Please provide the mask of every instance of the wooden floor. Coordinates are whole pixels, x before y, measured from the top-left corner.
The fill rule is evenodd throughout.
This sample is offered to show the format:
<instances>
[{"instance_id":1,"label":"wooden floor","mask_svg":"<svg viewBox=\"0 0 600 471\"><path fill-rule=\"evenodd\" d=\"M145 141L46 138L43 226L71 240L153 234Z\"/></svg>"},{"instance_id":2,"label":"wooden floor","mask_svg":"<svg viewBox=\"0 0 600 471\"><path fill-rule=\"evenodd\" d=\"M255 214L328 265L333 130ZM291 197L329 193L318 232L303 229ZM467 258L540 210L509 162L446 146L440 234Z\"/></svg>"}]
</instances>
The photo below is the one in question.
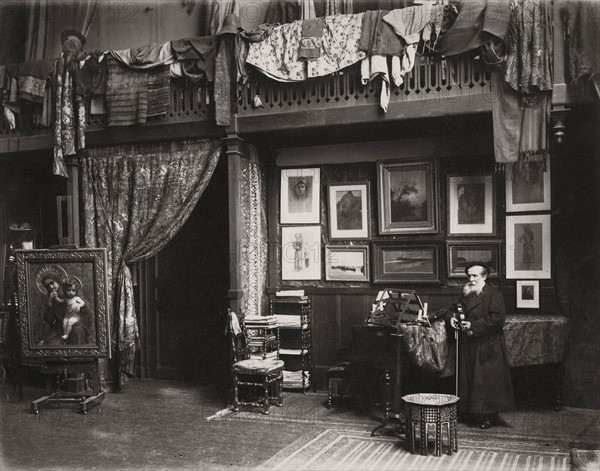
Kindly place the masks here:
<instances>
[{"instance_id":1,"label":"wooden floor","mask_svg":"<svg viewBox=\"0 0 600 471\"><path fill-rule=\"evenodd\" d=\"M219 397L210 388L179 382L138 380L127 383L121 393L109 393L99 408L91 410L85 417L69 407L43 409L39 416L30 413L30 401L44 394L43 389L25 388L25 399L19 400L8 385L2 385L1 445L0 470L25 469L99 469L240 469L257 468L295 440L326 429L337 428L367 431L375 427L382 416L376 409L361 412L350 400L329 410L324 407L327 397L325 393L284 393L283 408L272 407L270 417L253 411L234 414L230 412L224 399ZM559 411L527 407L503 415L503 425L484 432L460 424L458 434L487 435L490 440L507 441L522 437L565 450L575 447L586 449L600 449L600 411L569 408Z\"/></svg>"}]
</instances>

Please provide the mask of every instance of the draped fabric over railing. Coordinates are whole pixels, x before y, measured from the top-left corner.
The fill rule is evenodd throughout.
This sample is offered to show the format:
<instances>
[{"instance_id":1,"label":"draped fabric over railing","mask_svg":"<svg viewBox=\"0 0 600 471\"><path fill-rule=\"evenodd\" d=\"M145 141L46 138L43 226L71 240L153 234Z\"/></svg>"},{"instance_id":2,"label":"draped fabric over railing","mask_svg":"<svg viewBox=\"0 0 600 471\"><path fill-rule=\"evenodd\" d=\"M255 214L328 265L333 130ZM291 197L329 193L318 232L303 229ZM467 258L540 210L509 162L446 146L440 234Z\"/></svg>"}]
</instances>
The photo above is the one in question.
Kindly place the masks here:
<instances>
[{"instance_id":1,"label":"draped fabric over railing","mask_svg":"<svg viewBox=\"0 0 600 471\"><path fill-rule=\"evenodd\" d=\"M131 273L127 265L147 259L157 254L174 236L184 224L204 191L217 165L221 150L220 140L183 140L175 142L118 146L89 149L87 156L82 159L82 190L85 219L84 225L86 247L107 247L108 260L109 300L112 310L109 322L114 360L118 365L118 380L121 385L132 375L138 333ZM114 370L105 363L100 371L103 382L116 380Z\"/></svg>"}]
</instances>

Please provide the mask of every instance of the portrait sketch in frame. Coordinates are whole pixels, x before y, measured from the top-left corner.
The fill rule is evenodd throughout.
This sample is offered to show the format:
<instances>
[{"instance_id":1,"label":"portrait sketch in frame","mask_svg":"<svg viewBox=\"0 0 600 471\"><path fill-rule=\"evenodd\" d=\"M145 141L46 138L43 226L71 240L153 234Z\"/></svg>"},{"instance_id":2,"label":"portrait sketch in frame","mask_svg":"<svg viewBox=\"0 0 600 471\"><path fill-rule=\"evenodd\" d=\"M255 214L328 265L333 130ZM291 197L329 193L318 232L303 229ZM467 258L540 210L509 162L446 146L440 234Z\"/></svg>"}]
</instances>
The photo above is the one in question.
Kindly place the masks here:
<instances>
[{"instance_id":1,"label":"portrait sketch in frame","mask_svg":"<svg viewBox=\"0 0 600 471\"><path fill-rule=\"evenodd\" d=\"M326 280L331 281L369 281L369 247L360 245L332 245L325 248L325 268Z\"/></svg>"},{"instance_id":2,"label":"portrait sketch in frame","mask_svg":"<svg viewBox=\"0 0 600 471\"><path fill-rule=\"evenodd\" d=\"M329 208L329 225L330 239L369 239L369 182L351 183L353 184L337 183L328 185Z\"/></svg>"},{"instance_id":3,"label":"portrait sketch in frame","mask_svg":"<svg viewBox=\"0 0 600 471\"><path fill-rule=\"evenodd\" d=\"M513 279L523 278L528 279L547 279L551 277L551 259L550 214L545 215L518 215L506 217L506 278Z\"/></svg>"},{"instance_id":4,"label":"portrait sketch in frame","mask_svg":"<svg viewBox=\"0 0 600 471\"><path fill-rule=\"evenodd\" d=\"M437 222L437 182L435 160L418 162L377 162L379 229L379 234L434 233L438 231Z\"/></svg>"},{"instance_id":5,"label":"portrait sketch in frame","mask_svg":"<svg viewBox=\"0 0 600 471\"><path fill-rule=\"evenodd\" d=\"M108 314L106 255L106 249L63 249L59 250L20 250L16 251L21 343L22 357L47 358L96 358L110 356L110 342L108 326Z\"/></svg>"},{"instance_id":6,"label":"portrait sketch in frame","mask_svg":"<svg viewBox=\"0 0 600 471\"><path fill-rule=\"evenodd\" d=\"M536 211L547 211L551 210L551 190L550 165L549 158L547 162L537 161L530 161L525 165L524 170L514 175L514 180L512 168L516 164L510 164L506 170L506 212L513 212Z\"/></svg>"},{"instance_id":7,"label":"portrait sketch in frame","mask_svg":"<svg viewBox=\"0 0 600 471\"><path fill-rule=\"evenodd\" d=\"M441 282L439 267L439 247L437 243L428 243L417 241L411 242L395 241L393 242L373 242L372 248L373 266L373 283L437 283Z\"/></svg>"},{"instance_id":8,"label":"portrait sketch in frame","mask_svg":"<svg viewBox=\"0 0 600 471\"><path fill-rule=\"evenodd\" d=\"M281 175L280 198L280 224L318 224L320 221L320 168L298 168L296 169L281 169Z\"/></svg>"},{"instance_id":9,"label":"portrait sketch in frame","mask_svg":"<svg viewBox=\"0 0 600 471\"><path fill-rule=\"evenodd\" d=\"M472 262L479 262L484 264L489 268L488 278L497 278L501 276L501 266L500 245L500 241L469 241L462 240L458 241L447 241L447 278L467 278L465 271L466 266Z\"/></svg>"},{"instance_id":10,"label":"portrait sketch in frame","mask_svg":"<svg viewBox=\"0 0 600 471\"><path fill-rule=\"evenodd\" d=\"M518 280L516 283L516 308L528 308L539 309L540 294L539 293L539 280Z\"/></svg>"},{"instance_id":11,"label":"portrait sketch in frame","mask_svg":"<svg viewBox=\"0 0 600 471\"><path fill-rule=\"evenodd\" d=\"M449 175L447 179L448 199L448 235L493 235L495 231L495 210L493 176L489 175Z\"/></svg>"},{"instance_id":12,"label":"portrait sketch in frame","mask_svg":"<svg viewBox=\"0 0 600 471\"><path fill-rule=\"evenodd\" d=\"M321 226L289 226L287 227L282 227L281 242L281 258L282 280L321 280Z\"/></svg>"}]
</instances>

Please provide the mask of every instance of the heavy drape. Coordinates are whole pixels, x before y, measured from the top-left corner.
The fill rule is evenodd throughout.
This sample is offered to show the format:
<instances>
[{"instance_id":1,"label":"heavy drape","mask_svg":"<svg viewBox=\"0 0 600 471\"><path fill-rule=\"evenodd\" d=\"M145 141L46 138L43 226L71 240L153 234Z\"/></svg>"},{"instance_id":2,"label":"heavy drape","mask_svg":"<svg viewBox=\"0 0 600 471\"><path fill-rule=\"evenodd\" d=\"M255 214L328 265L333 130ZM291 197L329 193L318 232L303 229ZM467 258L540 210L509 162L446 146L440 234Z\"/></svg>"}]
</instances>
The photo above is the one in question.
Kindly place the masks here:
<instances>
[{"instance_id":1,"label":"heavy drape","mask_svg":"<svg viewBox=\"0 0 600 471\"><path fill-rule=\"evenodd\" d=\"M185 223L210 180L218 161L221 150L220 141L208 140L177 141L179 142L117 146L89 149L87 155L82 160L82 190L85 219L84 226L86 247L107 247L108 260L109 302L112 310L109 322L114 360L118 369L119 384L123 384L132 373L138 333L131 274L127 264L138 262L156 255L173 237ZM105 363L101 369L101 377L104 382L116 380L117 373Z\"/></svg>"}]
</instances>

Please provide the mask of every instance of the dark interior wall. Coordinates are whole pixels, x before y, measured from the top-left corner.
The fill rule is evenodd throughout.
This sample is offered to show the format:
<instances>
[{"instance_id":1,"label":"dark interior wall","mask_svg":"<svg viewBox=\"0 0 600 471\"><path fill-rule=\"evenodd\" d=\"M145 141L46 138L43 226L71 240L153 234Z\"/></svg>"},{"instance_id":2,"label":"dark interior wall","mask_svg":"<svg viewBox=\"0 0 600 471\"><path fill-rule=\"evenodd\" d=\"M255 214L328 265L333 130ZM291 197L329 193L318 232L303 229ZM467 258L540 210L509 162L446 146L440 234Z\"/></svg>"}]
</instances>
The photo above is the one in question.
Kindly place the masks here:
<instances>
[{"instance_id":1,"label":"dark interior wall","mask_svg":"<svg viewBox=\"0 0 600 471\"><path fill-rule=\"evenodd\" d=\"M26 2L19 2L14 1L10 2L4 2L0 3L0 65L20 62L24 61L25 53L26 15Z\"/></svg>"},{"instance_id":2,"label":"dark interior wall","mask_svg":"<svg viewBox=\"0 0 600 471\"><path fill-rule=\"evenodd\" d=\"M50 151L28 154L5 154L0 159L0 242L13 242L18 235L17 231L11 231L11 227L30 225L33 232L35 248L47 248L58 243L57 224L56 196L66 194L66 179L53 175L52 170L52 155Z\"/></svg>"},{"instance_id":3,"label":"dark interior wall","mask_svg":"<svg viewBox=\"0 0 600 471\"><path fill-rule=\"evenodd\" d=\"M560 203L554 214L560 242L556 260L556 280L561 312L570 316L570 329L569 346L565 363L565 403L577 407L600 408L600 214L600 132L600 107L575 110L567 121L568 131L562 152L557 182Z\"/></svg>"},{"instance_id":4,"label":"dark interior wall","mask_svg":"<svg viewBox=\"0 0 600 471\"><path fill-rule=\"evenodd\" d=\"M321 215L319 223L321 227L321 241L323 246L356 244L369 246L371 280L373 280L373 242L384 241L412 244L422 242L438 244L440 283L387 283L326 281L323 258L324 250L321 251L321 281L283 281L281 277L281 226L279 217L280 193L279 167L274 168L270 181L272 190L269 195L270 266L269 281L271 294L280 288L303 288L311 298L313 307L313 357L317 385L323 385L319 381L327 367L338 363L339 354L351 346L351 326L363 323L379 290L385 287L397 287L415 290L429 305L430 310L437 310L450 305L456 300L466 279L447 277L447 242L466 240L486 241L500 246L501 276L488 279L489 283L500 288L504 295L507 312L513 314L538 312L546 314L557 314L557 305L553 280L540 280L540 310L516 309L515 280L506 280L505 246L506 214L504 174L494 173L495 162L491 153L476 155L455 155L436 159L438 195L438 232L434 234L392 235L379 235L378 230L378 191L376 158L369 157L370 161L358 161L342 162L349 156L326 154L315 155L312 148L305 151L311 162L304 166L320 168ZM494 178L496 223L495 234L490 236L448 236L447 208L448 204L447 175L492 174ZM329 240L329 229L327 184L332 183L370 182L370 240ZM373 147L373 155L380 155L385 146L376 142ZM412 149L410 161L414 161L418 149ZM295 150L295 158L301 162L301 150Z\"/></svg>"}]
</instances>

